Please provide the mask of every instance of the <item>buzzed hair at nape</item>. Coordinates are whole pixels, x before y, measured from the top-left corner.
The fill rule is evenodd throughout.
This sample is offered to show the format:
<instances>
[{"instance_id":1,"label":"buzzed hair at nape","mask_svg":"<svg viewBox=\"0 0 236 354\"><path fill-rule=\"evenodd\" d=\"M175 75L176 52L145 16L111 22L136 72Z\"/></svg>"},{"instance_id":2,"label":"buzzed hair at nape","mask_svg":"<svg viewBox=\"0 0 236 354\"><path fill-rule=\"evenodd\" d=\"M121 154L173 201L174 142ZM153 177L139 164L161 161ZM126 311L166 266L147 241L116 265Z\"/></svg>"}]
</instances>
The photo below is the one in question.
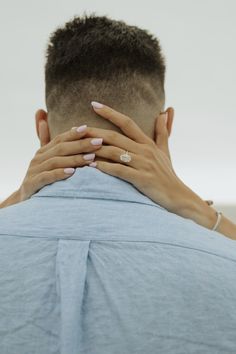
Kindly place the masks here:
<instances>
[{"instance_id":1,"label":"buzzed hair at nape","mask_svg":"<svg viewBox=\"0 0 236 354\"><path fill-rule=\"evenodd\" d=\"M123 22L110 19L104 16L86 15L74 19L55 31L50 37L47 51L45 71L46 95L46 103L50 118L50 126L52 130L60 131L60 127L67 127L82 116L88 118L94 115L89 104L93 100L101 102L130 115L134 114L138 120L139 107L146 105L149 111L157 112L163 107L165 96L164 90L165 70L165 62L158 39L146 31L135 26L128 25Z\"/></svg>"}]
</instances>

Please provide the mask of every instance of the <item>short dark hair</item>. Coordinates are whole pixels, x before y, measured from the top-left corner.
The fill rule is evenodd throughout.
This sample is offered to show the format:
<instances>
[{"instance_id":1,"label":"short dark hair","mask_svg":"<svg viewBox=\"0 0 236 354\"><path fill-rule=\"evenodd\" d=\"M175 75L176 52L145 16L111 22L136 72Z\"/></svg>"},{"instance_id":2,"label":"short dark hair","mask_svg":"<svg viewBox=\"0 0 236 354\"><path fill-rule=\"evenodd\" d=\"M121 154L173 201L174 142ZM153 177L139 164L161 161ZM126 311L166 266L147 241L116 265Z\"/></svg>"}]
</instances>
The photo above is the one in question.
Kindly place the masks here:
<instances>
[{"instance_id":1,"label":"short dark hair","mask_svg":"<svg viewBox=\"0 0 236 354\"><path fill-rule=\"evenodd\" d=\"M104 16L86 15L80 17L76 17L71 21L66 23L63 27L58 29L51 35L47 49L45 70L46 100L48 111L56 111L60 114L71 113L75 102L83 108L91 100L99 100L106 104L114 105L113 101L119 102L124 105L130 105L137 95L149 103L155 98L149 93L153 90L155 97L163 99L164 95L165 62L158 39L146 31L135 26L128 25L122 21L116 21Z\"/></svg>"}]
</instances>

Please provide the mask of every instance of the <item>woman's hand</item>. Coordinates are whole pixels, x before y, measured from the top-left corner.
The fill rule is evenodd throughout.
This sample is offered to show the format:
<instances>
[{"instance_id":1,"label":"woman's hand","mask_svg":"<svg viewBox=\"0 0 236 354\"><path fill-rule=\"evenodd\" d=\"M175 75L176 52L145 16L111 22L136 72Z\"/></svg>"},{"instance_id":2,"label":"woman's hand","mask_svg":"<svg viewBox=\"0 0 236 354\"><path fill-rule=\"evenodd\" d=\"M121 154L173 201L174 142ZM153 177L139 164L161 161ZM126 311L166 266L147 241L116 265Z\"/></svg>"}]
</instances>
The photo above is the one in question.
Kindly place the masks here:
<instances>
[{"instance_id":1,"label":"woman's hand","mask_svg":"<svg viewBox=\"0 0 236 354\"><path fill-rule=\"evenodd\" d=\"M167 123L165 114L161 114L157 121L155 142L144 134L132 119L106 106L99 105L100 108L94 107L96 113L102 117L109 120L121 129L126 136L113 131L83 126L71 130L58 136L49 143L40 148L31 162L21 187L0 205L1 208L20 202L28 198L44 186L59 180L65 179L72 175L75 167L89 165L97 168L104 172L130 182L143 193L168 210L181 216L191 219L201 225L211 229L215 223L216 211L208 206L212 204L211 200L206 203L181 181L175 173L171 162L168 144L168 136L170 132L172 123L168 117ZM231 238L236 239L236 225L223 216L218 231ZM120 163L120 155L124 153L124 150L129 152L132 158L130 163ZM102 139L107 145L102 146ZM98 159L94 162L95 153ZM94 146L92 142L98 143ZM90 154L83 155L85 152Z\"/></svg>"},{"instance_id":2,"label":"woman's hand","mask_svg":"<svg viewBox=\"0 0 236 354\"><path fill-rule=\"evenodd\" d=\"M171 162L168 144L168 124L172 125L172 122L166 121L165 116L161 114L157 120L156 131L156 138L155 142L145 135L132 119L104 105L93 103L94 111L104 118L109 120L123 131L129 138L124 137L119 133L107 131L105 135L102 135L105 143L114 146L103 146L100 150L96 152L96 156L114 161L116 163L97 160L92 165L104 172L114 176L119 177L131 183L135 186L143 193L168 210L182 217L190 219L207 228L212 229L216 222L216 210L210 207L213 203L212 201L204 201L181 181L174 172ZM222 219L217 231L226 236L234 240L236 239L236 225L223 215ZM120 155L124 153L124 150L129 152L131 157L131 161L127 163L120 163Z\"/></svg>"},{"instance_id":3,"label":"woman's hand","mask_svg":"<svg viewBox=\"0 0 236 354\"><path fill-rule=\"evenodd\" d=\"M161 114L157 121L156 130L156 146L153 140L146 136L131 119L107 107L99 111L102 117L108 119L120 128L129 138L113 131L95 128L89 128L85 125L78 128L74 128L68 132L58 135L49 144L43 143L42 147L37 151L31 162L21 187L6 200L0 204L2 208L19 202L27 199L44 186L59 180L65 179L72 175L74 171L74 167L78 167L90 164L94 159L95 156L94 151L104 161L117 160L118 147L131 150L131 145L135 151L139 149L141 154L140 161L145 160L140 171L139 166L134 169L117 164L103 163L99 162L100 169L108 173L116 175L114 170L123 167L117 176L129 181L151 198L161 203L168 209L167 200L170 190L166 196L162 186L164 180L169 178L163 176L167 172L175 175L175 181L178 180L171 163L170 154L168 144L168 130L170 134L172 122L169 116L166 127L165 114ZM155 158L153 161L152 156L159 148L159 165L163 165L159 188L159 193L157 197L153 195L151 182L154 178L156 184L158 180L158 175L155 176L155 169L150 168L150 166L155 166ZM112 145L116 143L117 147L111 146L104 146L99 155L98 151L101 147L101 140L99 145L92 145L91 142L94 141L91 137L95 138L95 141L100 142L96 138L103 137L105 142ZM124 171L132 171L127 175L123 175ZM139 171L133 176L131 172ZM84 156L83 153L91 153ZM146 182L147 187L143 186ZM138 142L142 142L141 146Z\"/></svg>"},{"instance_id":4,"label":"woman's hand","mask_svg":"<svg viewBox=\"0 0 236 354\"><path fill-rule=\"evenodd\" d=\"M188 189L178 177L174 171L171 161L168 143L168 130L166 124L166 113L160 114L157 120L156 127L156 138L155 142L144 133L132 119L114 110L107 106L95 103L93 106L95 112L121 129L125 136L117 132L108 130L99 134L103 137L104 144L96 153L96 160L91 166L95 167L104 172L123 179L133 184L141 192L171 212L175 212L181 208L183 203L183 192L185 196ZM120 160L120 156L126 151L128 151L132 161L126 163ZM90 136L94 134L94 128L88 128L87 134ZM104 161L99 159L99 157L111 161Z\"/></svg>"},{"instance_id":5,"label":"woman's hand","mask_svg":"<svg viewBox=\"0 0 236 354\"><path fill-rule=\"evenodd\" d=\"M20 198L22 201L27 199L44 186L60 180L66 179L74 173L76 167L81 167L89 164L95 159L95 153L102 145L102 138L85 138L87 127L88 126L84 125L80 127L72 129L71 130L57 136L47 144L43 145L36 153L31 162L28 170L20 188Z\"/></svg>"},{"instance_id":6,"label":"woman's hand","mask_svg":"<svg viewBox=\"0 0 236 354\"><path fill-rule=\"evenodd\" d=\"M44 186L51 183L68 178L74 173L76 167L88 165L93 161L95 156L94 152L100 148L102 144L102 139L85 138L87 126L85 125L56 136L50 143L43 145L36 153L30 164L27 172L22 184L19 189L15 192L3 202L0 205L0 209L25 200L29 198L40 189Z\"/></svg>"}]
</instances>

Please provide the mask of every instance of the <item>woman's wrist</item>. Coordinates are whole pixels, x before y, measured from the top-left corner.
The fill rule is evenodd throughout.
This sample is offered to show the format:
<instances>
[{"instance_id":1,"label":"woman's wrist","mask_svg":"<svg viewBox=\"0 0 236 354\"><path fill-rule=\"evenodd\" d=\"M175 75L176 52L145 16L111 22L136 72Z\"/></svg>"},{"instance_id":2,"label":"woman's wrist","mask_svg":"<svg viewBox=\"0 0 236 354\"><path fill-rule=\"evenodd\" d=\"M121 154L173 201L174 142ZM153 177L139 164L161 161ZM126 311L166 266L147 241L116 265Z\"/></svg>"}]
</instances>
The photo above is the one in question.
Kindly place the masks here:
<instances>
[{"instance_id":1,"label":"woman's wrist","mask_svg":"<svg viewBox=\"0 0 236 354\"><path fill-rule=\"evenodd\" d=\"M217 211L210 206L189 188L186 185L182 184L181 194L176 200L181 202L176 203L176 207L171 211L182 217L190 219L202 226L212 230L216 223L217 219ZM223 215L222 215L221 219L216 231L231 239L236 240L236 225L230 220Z\"/></svg>"},{"instance_id":2,"label":"woman's wrist","mask_svg":"<svg viewBox=\"0 0 236 354\"><path fill-rule=\"evenodd\" d=\"M215 209L210 206L203 200L199 197L198 196L189 202L187 209L186 207L181 210L182 215L187 218L191 219L200 225L212 230L216 223L217 219L217 214Z\"/></svg>"},{"instance_id":3,"label":"woman's wrist","mask_svg":"<svg viewBox=\"0 0 236 354\"><path fill-rule=\"evenodd\" d=\"M210 206L202 199L188 187L182 183L182 187L180 195L177 199L176 197L177 202L173 212L185 218L190 219L202 226L212 230L217 220L217 214L215 209Z\"/></svg>"}]
</instances>

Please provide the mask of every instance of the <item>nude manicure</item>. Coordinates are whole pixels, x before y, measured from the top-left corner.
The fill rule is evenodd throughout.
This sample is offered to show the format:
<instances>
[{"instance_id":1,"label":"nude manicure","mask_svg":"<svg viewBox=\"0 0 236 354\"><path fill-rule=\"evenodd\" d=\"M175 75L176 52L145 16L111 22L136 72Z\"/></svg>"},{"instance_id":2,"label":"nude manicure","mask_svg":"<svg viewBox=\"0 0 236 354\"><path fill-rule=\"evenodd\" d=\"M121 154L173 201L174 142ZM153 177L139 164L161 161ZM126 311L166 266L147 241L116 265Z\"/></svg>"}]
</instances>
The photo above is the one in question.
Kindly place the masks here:
<instances>
[{"instance_id":1,"label":"nude manicure","mask_svg":"<svg viewBox=\"0 0 236 354\"><path fill-rule=\"evenodd\" d=\"M98 102L92 101L91 104L93 107L93 108L98 109L100 109L104 107L104 105Z\"/></svg>"},{"instance_id":2,"label":"nude manicure","mask_svg":"<svg viewBox=\"0 0 236 354\"><path fill-rule=\"evenodd\" d=\"M73 174L75 170L74 168L65 168L64 171L66 174Z\"/></svg>"},{"instance_id":3,"label":"nude manicure","mask_svg":"<svg viewBox=\"0 0 236 354\"><path fill-rule=\"evenodd\" d=\"M95 154L93 153L91 154L87 154L83 155L84 160L91 160L95 158Z\"/></svg>"},{"instance_id":4,"label":"nude manicure","mask_svg":"<svg viewBox=\"0 0 236 354\"><path fill-rule=\"evenodd\" d=\"M81 125L83 126L80 126L77 128L77 132L81 133L79 132L84 132L86 130L87 126L88 125Z\"/></svg>"},{"instance_id":5,"label":"nude manicure","mask_svg":"<svg viewBox=\"0 0 236 354\"><path fill-rule=\"evenodd\" d=\"M101 145L103 141L103 138L94 138L96 139L92 139L91 142L92 145Z\"/></svg>"},{"instance_id":6,"label":"nude manicure","mask_svg":"<svg viewBox=\"0 0 236 354\"><path fill-rule=\"evenodd\" d=\"M88 165L91 167L96 167L97 166L97 162L93 162Z\"/></svg>"}]
</instances>

